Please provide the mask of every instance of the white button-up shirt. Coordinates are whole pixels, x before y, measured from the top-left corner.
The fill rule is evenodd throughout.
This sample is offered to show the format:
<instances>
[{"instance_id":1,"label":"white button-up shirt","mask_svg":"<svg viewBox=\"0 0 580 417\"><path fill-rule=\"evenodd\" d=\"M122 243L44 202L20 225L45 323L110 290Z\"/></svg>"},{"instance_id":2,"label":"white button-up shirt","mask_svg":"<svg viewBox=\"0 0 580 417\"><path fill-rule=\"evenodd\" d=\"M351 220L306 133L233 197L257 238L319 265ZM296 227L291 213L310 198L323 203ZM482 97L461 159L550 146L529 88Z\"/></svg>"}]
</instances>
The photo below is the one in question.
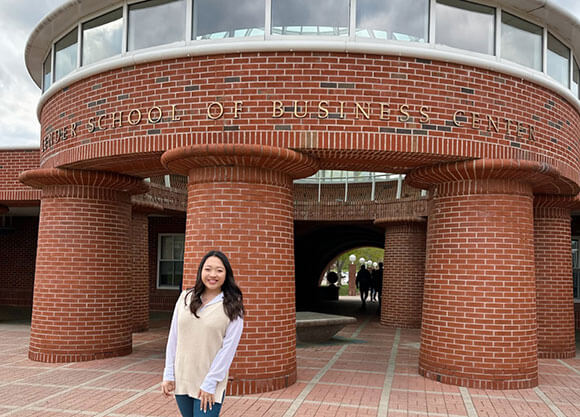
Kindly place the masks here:
<instances>
[{"instance_id":1,"label":"white button-up shirt","mask_svg":"<svg viewBox=\"0 0 580 417\"><path fill-rule=\"evenodd\" d=\"M222 346L216 355L208 372L200 388L204 391L213 394L215 393L217 383L225 378L236 352L241 336L243 328L243 318L237 318L231 321L226 331ZM177 303L173 313L167 344L166 351L165 367L163 375L163 380L171 381L175 380L174 366L177 346L178 329L177 322ZM199 309L199 313L208 306L223 300L223 293L221 293L207 304Z\"/></svg>"}]
</instances>

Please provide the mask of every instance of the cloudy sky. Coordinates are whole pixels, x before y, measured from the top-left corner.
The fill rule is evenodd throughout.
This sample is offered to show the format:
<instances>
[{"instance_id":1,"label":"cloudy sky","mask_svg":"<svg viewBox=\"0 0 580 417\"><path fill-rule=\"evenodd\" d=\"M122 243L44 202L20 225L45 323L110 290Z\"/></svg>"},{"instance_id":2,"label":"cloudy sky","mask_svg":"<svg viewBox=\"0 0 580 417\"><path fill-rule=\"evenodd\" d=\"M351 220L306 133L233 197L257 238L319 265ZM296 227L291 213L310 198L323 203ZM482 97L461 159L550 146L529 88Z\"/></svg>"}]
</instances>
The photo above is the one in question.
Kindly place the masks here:
<instances>
[{"instance_id":1,"label":"cloudy sky","mask_svg":"<svg viewBox=\"0 0 580 417\"><path fill-rule=\"evenodd\" d=\"M36 107L40 94L40 90L32 81L26 70L24 62L24 48L29 35L37 24L44 16L68 0L0 0L0 59L0 148L31 147L38 146L40 138L40 129L36 115ZM580 16L580 0L552 0L573 11Z\"/></svg>"}]
</instances>

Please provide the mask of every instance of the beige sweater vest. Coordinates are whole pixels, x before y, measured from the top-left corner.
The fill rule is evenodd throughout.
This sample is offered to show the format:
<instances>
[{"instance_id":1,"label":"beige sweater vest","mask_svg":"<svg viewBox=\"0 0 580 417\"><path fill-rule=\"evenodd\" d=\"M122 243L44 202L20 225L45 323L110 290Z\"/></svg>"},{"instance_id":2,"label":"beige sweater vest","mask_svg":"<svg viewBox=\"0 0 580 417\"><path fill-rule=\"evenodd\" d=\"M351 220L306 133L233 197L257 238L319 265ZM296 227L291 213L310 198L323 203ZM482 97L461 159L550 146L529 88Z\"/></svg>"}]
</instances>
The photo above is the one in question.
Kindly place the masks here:
<instances>
[{"instance_id":1,"label":"beige sweater vest","mask_svg":"<svg viewBox=\"0 0 580 417\"><path fill-rule=\"evenodd\" d=\"M206 306L202 311L197 313L199 318L194 316L184 301L186 291L183 291L178 301L177 347L175 361L175 394L181 395L185 394L193 398L199 398L199 390L207 374L216 355L221 348L230 321L224 310L222 301ZM221 402L227 385L228 375L223 380L218 382L215 394L215 402Z\"/></svg>"}]
</instances>

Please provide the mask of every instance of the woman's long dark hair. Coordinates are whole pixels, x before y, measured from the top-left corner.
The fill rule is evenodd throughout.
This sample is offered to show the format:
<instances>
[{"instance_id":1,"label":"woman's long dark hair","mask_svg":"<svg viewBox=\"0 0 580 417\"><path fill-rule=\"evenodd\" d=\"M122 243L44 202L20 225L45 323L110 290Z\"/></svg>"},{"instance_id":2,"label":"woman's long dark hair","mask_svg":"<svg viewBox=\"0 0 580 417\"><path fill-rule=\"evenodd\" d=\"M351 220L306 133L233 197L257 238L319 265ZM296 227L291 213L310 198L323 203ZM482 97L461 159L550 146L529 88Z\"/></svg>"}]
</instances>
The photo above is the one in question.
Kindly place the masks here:
<instances>
[{"instance_id":1,"label":"woman's long dark hair","mask_svg":"<svg viewBox=\"0 0 580 417\"><path fill-rule=\"evenodd\" d=\"M235 282L234 277L233 270L227 257L221 251L213 250L205 254L199 265L197 273L195 286L187 292L184 300L190 299L190 310L195 317L198 318L197 311L202 305L202 301L201 296L206 288L201 277L204 264L209 257L216 257L220 259L225 267L226 273L225 280L221 288L224 296L223 305L224 310L231 322L239 317L243 319L245 311L243 304L243 298L241 290Z\"/></svg>"}]
</instances>

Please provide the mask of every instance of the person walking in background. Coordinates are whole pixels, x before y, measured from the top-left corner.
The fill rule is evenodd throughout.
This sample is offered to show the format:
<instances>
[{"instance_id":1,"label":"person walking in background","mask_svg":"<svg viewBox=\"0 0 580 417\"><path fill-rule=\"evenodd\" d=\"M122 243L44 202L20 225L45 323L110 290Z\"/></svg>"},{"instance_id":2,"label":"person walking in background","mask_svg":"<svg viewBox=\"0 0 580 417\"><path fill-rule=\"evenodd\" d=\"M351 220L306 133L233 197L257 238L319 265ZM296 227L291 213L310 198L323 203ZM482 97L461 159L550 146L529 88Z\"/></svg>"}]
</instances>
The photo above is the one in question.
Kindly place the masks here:
<instances>
[{"instance_id":1,"label":"person walking in background","mask_svg":"<svg viewBox=\"0 0 580 417\"><path fill-rule=\"evenodd\" d=\"M244 311L242 292L235 282L232 268L226 255L219 251L210 251L203 258L200 263L194 288L182 292L175 306L167 344L165 366L162 385L162 392L166 397L174 394L179 409L183 417L219 416L226 389L229 369L237 349L242 334Z\"/></svg>"},{"instance_id":2,"label":"person walking in background","mask_svg":"<svg viewBox=\"0 0 580 417\"><path fill-rule=\"evenodd\" d=\"M371 276L369 272L366 268L364 264L362 264L358 273L357 274L355 284L356 282L356 286L359 290L362 304L361 308L364 310L366 309L366 301L368 294L371 282Z\"/></svg>"},{"instance_id":3,"label":"person walking in background","mask_svg":"<svg viewBox=\"0 0 580 417\"><path fill-rule=\"evenodd\" d=\"M376 287L376 291L379 304L378 312L379 316L381 314L382 296L383 272L384 274L383 263L379 261L378 265L378 269L372 272L375 274L374 284Z\"/></svg>"},{"instance_id":4,"label":"person walking in background","mask_svg":"<svg viewBox=\"0 0 580 417\"><path fill-rule=\"evenodd\" d=\"M378 269L374 268L369 270L370 276L371 274L370 289L370 301L376 301L377 291L377 275Z\"/></svg>"}]
</instances>

